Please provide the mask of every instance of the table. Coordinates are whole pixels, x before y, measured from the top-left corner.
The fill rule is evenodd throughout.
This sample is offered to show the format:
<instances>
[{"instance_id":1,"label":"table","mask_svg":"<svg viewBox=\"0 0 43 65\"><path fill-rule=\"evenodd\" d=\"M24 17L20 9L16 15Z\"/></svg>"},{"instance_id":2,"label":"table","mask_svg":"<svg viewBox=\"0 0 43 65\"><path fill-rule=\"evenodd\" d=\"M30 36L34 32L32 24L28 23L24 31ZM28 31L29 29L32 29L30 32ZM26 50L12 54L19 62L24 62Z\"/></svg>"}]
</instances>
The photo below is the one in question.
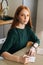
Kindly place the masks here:
<instances>
[{"instance_id":1,"label":"table","mask_svg":"<svg viewBox=\"0 0 43 65\"><path fill-rule=\"evenodd\" d=\"M36 61L34 63L30 63L30 62L27 64L24 65L42 65L43 65L43 55L40 55L36 54ZM0 65L23 65L25 64L15 62L6 60L4 59L5 60L0 60ZM26 53L27 48L26 47L22 49L15 53L13 53L19 56L24 55L25 51Z\"/></svg>"}]
</instances>

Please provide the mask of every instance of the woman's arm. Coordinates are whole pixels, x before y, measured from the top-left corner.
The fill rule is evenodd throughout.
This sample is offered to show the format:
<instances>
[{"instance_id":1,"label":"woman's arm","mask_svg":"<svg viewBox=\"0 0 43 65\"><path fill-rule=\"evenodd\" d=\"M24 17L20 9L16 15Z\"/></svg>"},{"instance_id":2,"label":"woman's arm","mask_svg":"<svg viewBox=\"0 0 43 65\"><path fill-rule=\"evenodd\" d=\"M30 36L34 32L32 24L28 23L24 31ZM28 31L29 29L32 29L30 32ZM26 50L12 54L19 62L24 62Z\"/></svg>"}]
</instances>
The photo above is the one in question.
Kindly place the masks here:
<instances>
[{"instance_id":1,"label":"woman's arm","mask_svg":"<svg viewBox=\"0 0 43 65\"><path fill-rule=\"evenodd\" d=\"M19 56L14 55L7 52L4 52L0 55L3 57L8 60L13 61L19 62Z\"/></svg>"},{"instance_id":2,"label":"woman's arm","mask_svg":"<svg viewBox=\"0 0 43 65\"><path fill-rule=\"evenodd\" d=\"M28 64L28 59L26 57L14 55L7 52L4 52L0 55L3 57L7 60L14 61L26 64L27 62Z\"/></svg>"},{"instance_id":3,"label":"woman's arm","mask_svg":"<svg viewBox=\"0 0 43 65\"><path fill-rule=\"evenodd\" d=\"M30 47L34 44L33 43L32 41L28 41L26 47Z\"/></svg>"},{"instance_id":4,"label":"woman's arm","mask_svg":"<svg viewBox=\"0 0 43 65\"><path fill-rule=\"evenodd\" d=\"M26 46L30 48L30 50L27 50L26 54L28 55L35 56L36 52L36 50L38 47L39 46L38 43L34 43L34 45L32 41L29 41Z\"/></svg>"}]
</instances>

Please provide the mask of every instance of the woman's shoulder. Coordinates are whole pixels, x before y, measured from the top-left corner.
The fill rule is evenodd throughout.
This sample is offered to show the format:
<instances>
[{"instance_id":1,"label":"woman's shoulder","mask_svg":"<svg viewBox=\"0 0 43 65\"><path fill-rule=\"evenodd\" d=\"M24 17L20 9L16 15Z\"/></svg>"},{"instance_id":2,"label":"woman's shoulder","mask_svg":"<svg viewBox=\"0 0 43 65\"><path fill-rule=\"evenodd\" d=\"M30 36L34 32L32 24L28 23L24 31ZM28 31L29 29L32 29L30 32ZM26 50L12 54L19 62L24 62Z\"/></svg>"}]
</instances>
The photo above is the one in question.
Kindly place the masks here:
<instances>
[{"instance_id":1,"label":"woman's shoulder","mask_svg":"<svg viewBox=\"0 0 43 65\"><path fill-rule=\"evenodd\" d=\"M8 34L12 34L12 35L17 33L16 29L14 28L10 29L9 28Z\"/></svg>"},{"instance_id":2,"label":"woman's shoulder","mask_svg":"<svg viewBox=\"0 0 43 65\"><path fill-rule=\"evenodd\" d=\"M32 32L34 32L32 28L28 26L26 26L27 33L28 31L31 35Z\"/></svg>"}]
</instances>

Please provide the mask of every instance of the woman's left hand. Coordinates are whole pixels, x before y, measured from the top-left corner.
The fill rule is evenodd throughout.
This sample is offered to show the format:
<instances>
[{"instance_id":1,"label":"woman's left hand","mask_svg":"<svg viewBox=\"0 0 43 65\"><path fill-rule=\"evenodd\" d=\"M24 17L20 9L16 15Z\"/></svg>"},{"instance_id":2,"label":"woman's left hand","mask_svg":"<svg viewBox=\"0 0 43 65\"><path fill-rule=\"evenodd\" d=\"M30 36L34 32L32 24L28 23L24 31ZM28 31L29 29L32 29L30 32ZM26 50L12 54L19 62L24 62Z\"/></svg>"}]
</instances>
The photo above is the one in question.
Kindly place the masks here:
<instances>
[{"instance_id":1,"label":"woman's left hand","mask_svg":"<svg viewBox=\"0 0 43 65\"><path fill-rule=\"evenodd\" d=\"M35 56L36 52L36 49L33 47L31 47L28 54L30 56Z\"/></svg>"}]
</instances>

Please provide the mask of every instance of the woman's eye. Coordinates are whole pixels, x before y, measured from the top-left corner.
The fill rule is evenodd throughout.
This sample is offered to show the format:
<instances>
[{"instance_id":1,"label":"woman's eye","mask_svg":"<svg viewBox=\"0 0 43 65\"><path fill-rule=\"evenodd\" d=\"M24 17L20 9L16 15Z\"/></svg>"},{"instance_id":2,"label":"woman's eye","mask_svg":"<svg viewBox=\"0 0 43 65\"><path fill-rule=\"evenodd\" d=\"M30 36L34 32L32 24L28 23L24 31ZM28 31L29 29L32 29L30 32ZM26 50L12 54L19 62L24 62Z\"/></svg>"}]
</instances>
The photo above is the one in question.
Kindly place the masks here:
<instances>
[{"instance_id":1,"label":"woman's eye","mask_svg":"<svg viewBox=\"0 0 43 65\"><path fill-rule=\"evenodd\" d=\"M29 16L28 14L27 16Z\"/></svg>"},{"instance_id":2,"label":"woman's eye","mask_svg":"<svg viewBox=\"0 0 43 65\"><path fill-rule=\"evenodd\" d=\"M25 16L23 14L20 16Z\"/></svg>"}]
</instances>

